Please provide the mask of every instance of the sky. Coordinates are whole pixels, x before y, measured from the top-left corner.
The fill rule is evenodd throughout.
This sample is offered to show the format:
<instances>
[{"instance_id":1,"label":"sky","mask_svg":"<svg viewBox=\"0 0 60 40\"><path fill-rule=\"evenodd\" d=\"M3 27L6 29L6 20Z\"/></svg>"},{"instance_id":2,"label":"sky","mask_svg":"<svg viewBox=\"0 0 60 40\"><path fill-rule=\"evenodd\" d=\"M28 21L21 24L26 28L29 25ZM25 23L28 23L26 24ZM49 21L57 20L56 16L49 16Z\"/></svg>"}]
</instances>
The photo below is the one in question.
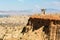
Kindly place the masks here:
<instances>
[{"instance_id":1,"label":"sky","mask_svg":"<svg viewBox=\"0 0 60 40\"><path fill-rule=\"evenodd\" d=\"M60 0L0 0L0 10L4 10L4 11L8 10L6 11L11 10L33 10L31 9L36 10L38 9L38 10L42 8L49 9L58 9L59 11L60 7Z\"/></svg>"}]
</instances>

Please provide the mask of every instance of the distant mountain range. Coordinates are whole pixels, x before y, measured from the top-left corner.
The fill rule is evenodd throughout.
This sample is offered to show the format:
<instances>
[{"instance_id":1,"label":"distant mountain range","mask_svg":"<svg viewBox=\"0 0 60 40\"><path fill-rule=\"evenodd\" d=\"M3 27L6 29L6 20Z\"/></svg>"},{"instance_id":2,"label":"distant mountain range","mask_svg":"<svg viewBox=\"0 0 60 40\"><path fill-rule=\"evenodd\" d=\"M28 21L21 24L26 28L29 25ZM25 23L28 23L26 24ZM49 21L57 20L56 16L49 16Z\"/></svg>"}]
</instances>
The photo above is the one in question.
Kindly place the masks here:
<instances>
[{"instance_id":1,"label":"distant mountain range","mask_svg":"<svg viewBox=\"0 0 60 40\"><path fill-rule=\"evenodd\" d=\"M58 9L46 9L47 12L60 12L60 10Z\"/></svg>"},{"instance_id":2,"label":"distant mountain range","mask_svg":"<svg viewBox=\"0 0 60 40\"><path fill-rule=\"evenodd\" d=\"M35 10L31 9L33 10L25 10L13 11L15 10L7 11L0 11L0 14L4 14L13 15L19 14L18 15L22 14L26 14L27 15L28 14L39 13L42 11L38 9L39 10ZM46 9L46 12L60 12L60 10L56 9Z\"/></svg>"}]
</instances>

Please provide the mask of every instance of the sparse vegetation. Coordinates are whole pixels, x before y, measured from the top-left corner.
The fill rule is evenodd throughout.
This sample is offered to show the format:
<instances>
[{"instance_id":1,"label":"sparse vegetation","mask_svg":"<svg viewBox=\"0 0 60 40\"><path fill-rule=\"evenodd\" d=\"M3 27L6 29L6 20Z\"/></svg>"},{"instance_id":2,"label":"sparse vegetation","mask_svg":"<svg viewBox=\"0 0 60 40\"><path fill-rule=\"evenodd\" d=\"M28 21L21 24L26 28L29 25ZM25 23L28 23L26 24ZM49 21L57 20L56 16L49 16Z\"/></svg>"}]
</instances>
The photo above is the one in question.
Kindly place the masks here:
<instances>
[{"instance_id":1,"label":"sparse vegetation","mask_svg":"<svg viewBox=\"0 0 60 40\"><path fill-rule=\"evenodd\" d=\"M40 19L37 20L37 19L34 19L34 17L38 18L39 17L39 15L37 17L36 16L32 16L33 19L31 19L29 20L30 17L29 16L10 16L10 17L3 17L3 18L0 18L0 40L49 40L49 36L48 36L49 30L48 30L48 25L46 25L47 24L47 22L49 23L49 20L45 21L44 23L43 20L40 20ZM40 15L40 16L44 16L44 15ZM41 26L42 24L43 26ZM56 22L59 23L59 22ZM48 17L48 16L47 16ZM44 17L45 18L45 17ZM31 23L30 23L31 22ZM41 26L41 27L40 26ZM48 32L48 33L47 33Z\"/></svg>"}]
</instances>

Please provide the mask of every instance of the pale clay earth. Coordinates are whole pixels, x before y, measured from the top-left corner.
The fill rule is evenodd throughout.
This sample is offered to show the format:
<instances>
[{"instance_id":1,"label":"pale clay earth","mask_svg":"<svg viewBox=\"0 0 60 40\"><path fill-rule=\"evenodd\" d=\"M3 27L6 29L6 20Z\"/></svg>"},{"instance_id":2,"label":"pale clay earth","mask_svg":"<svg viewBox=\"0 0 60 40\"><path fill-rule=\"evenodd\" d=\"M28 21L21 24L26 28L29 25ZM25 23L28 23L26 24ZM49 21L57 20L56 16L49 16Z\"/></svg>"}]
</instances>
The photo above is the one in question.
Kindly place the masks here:
<instances>
[{"instance_id":1,"label":"pale clay earth","mask_svg":"<svg viewBox=\"0 0 60 40\"><path fill-rule=\"evenodd\" d=\"M42 31L43 29L43 27L39 28L41 29L35 30L33 33L31 28L27 33L24 34L24 35L21 33L24 27L30 27L25 25L27 24L29 17L27 16L23 16L17 17L19 16L12 16L14 17L10 17L6 18L7 17L3 18L0 18L0 39L7 40L44 40L46 36L44 32ZM46 38L46 40L47 40L47 39Z\"/></svg>"}]
</instances>

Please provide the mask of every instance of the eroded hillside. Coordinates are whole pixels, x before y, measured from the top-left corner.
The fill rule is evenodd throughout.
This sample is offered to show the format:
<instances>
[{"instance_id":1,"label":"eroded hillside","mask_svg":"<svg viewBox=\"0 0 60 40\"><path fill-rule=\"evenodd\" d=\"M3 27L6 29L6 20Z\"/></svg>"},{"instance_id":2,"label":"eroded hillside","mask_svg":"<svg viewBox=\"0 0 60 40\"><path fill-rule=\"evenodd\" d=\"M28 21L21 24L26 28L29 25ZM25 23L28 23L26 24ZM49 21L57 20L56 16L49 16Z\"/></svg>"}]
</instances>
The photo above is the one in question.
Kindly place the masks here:
<instances>
[{"instance_id":1,"label":"eroded hillside","mask_svg":"<svg viewBox=\"0 0 60 40\"><path fill-rule=\"evenodd\" d=\"M50 20L53 17L53 19L56 19L57 20L57 19L55 18L56 16L53 17L53 15L51 16L51 15L50 16L47 16L45 17L44 15L40 15L40 16L35 16L34 15L30 17L30 16L10 16L10 17L3 17L3 18L0 18L0 40L49 40L50 38L55 38L54 34L55 35L55 33L56 31L55 31L56 29L55 28L59 28L60 27L60 21L54 21L54 20L52 20L53 24L50 24L51 20ZM60 31L57 32L58 34ZM41 18L44 18L44 19L41 19ZM59 17L57 16L57 18ZM46 19L48 19L47 21ZM52 30L50 31L50 29ZM52 35L50 35L51 33ZM40 17L42 17L40 18ZM47 18L45 19L45 18ZM53 40L55 40L53 39ZM51 17L51 18L50 18ZM60 19L59 20L60 20ZM60 34L59 34L60 35ZM53 36L52 35L53 35ZM59 37L60 37L60 36Z\"/></svg>"}]
</instances>

